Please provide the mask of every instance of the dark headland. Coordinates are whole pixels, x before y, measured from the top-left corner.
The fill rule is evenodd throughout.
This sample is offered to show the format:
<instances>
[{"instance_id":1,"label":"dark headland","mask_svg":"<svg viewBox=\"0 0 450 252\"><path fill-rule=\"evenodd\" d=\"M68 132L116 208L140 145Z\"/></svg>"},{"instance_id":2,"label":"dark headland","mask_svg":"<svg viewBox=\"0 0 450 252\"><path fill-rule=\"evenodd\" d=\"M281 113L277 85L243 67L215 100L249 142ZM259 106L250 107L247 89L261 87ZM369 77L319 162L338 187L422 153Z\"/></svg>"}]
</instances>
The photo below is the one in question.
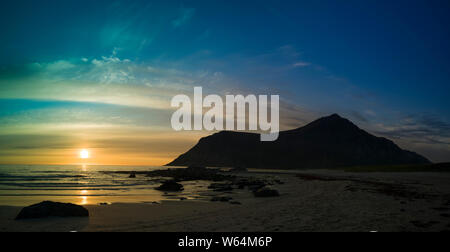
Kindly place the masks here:
<instances>
[{"instance_id":1,"label":"dark headland","mask_svg":"<svg viewBox=\"0 0 450 252\"><path fill-rule=\"evenodd\" d=\"M279 138L272 142L260 142L260 134L223 131L201 139L194 147L171 162L167 166L186 166L197 165L215 167L239 167L281 169L308 169L379 165L430 164L429 160L419 154L402 149L390 140L382 137L377 137L361 129L350 121L337 115L337 113L327 117L321 118L305 126L292 130L280 132Z\"/></svg>"}]
</instances>

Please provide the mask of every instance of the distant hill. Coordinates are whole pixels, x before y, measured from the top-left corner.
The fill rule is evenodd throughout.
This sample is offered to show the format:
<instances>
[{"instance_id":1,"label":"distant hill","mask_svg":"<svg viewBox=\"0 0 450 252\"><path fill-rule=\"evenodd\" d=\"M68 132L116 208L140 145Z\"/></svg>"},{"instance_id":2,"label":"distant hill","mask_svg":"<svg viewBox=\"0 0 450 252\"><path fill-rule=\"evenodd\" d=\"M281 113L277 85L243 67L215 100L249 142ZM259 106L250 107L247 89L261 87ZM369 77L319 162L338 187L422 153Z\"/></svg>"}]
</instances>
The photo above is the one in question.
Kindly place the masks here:
<instances>
[{"instance_id":1,"label":"distant hill","mask_svg":"<svg viewBox=\"0 0 450 252\"><path fill-rule=\"evenodd\" d=\"M223 131L203 138L190 150L167 165L174 166L184 166L197 165L215 167L237 167L283 169L335 168L340 167L372 165L427 164L431 163L426 158L413 152L403 150L391 141L385 138L374 136L359 128L349 120L335 114L317 120L301 128L280 132L279 138L273 142L260 142L260 134Z\"/></svg>"}]
</instances>

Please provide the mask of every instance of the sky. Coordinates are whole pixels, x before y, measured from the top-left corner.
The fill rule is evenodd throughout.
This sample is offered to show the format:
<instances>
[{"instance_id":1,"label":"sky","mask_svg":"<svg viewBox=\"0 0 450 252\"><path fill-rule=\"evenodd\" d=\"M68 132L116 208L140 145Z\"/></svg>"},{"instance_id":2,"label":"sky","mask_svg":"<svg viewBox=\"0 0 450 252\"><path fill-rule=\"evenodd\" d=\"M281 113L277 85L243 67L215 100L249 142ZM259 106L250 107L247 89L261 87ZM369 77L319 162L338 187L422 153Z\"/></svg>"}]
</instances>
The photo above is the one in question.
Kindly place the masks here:
<instances>
[{"instance_id":1,"label":"sky","mask_svg":"<svg viewBox=\"0 0 450 252\"><path fill-rule=\"evenodd\" d=\"M338 113L373 134L391 139L403 148L418 152L435 162L450 162L450 46L450 2L445 0L417 1L338 1L334 0L300 1L111 1L101 0L29 1L20 0L3 3L0 12L0 164L77 164L82 162L78 154L81 149L88 149L91 157L87 162L95 164L146 165L163 165L189 149L202 137L212 133L203 131L176 132L171 129L170 118L175 109L170 107L170 99L177 94L192 94L194 86L202 86L205 94L280 94L280 129L294 129L325 115Z\"/></svg>"}]
</instances>

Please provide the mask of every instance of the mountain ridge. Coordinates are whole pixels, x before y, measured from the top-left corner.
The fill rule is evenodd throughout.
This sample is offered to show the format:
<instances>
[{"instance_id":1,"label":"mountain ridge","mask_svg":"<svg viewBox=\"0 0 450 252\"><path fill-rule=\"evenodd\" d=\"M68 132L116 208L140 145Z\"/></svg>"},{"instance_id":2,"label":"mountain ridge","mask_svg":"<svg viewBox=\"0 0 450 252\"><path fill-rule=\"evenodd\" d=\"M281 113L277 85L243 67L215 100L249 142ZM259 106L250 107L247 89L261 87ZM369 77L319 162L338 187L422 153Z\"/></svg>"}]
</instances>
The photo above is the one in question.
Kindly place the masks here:
<instances>
[{"instance_id":1,"label":"mountain ridge","mask_svg":"<svg viewBox=\"0 0 450 252\"><path fill-rule=\"evenodd\" d=\"M329 116L320 118L302 127L296 129L280 132L278 140L271 142L260 142L260 134L243 132L227 131L218 132L206 137L201 138L195 146L168 164L168 166L185 166L196 165L216 167L237 167L283 169L300 169L333 168L349 166L374 165L427 164L431 161L416 153L402 149L389 139L375 136L363 130L349 120L341 117L337 113Z\"/></svg>"}]
</instances>

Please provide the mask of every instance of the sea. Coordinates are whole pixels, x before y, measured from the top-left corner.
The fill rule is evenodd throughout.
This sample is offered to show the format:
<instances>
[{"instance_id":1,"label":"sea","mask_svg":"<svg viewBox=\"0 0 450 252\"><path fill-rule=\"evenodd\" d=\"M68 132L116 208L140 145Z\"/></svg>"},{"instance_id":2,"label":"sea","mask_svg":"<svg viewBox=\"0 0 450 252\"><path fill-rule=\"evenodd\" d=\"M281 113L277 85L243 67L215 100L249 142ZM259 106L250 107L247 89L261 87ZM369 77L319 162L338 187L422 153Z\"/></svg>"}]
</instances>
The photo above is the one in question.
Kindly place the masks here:
<instances>
[{"instance_id":1,"label":"sea","mask_svg":"<svg viewBox=\"0 0 450 252\"><path fill-rule=\"evenodd\" d=\"M199 181L183 182L185 191L177 193L165 193L154 189L161 184L161 178L151 178L138 174L135 178L131 178L126 174L115 173L115 171L148 171L164 169L169 167L141 166L111 166L89 165L0 165L0 206L25 206L41 202L46 200L71 203L82 205L110 204L115 203L158 203L164 200L183 200L190 199L203 200L202 192L206 191L209 183L205 181ZM170 167L174 169L183 167Z\"/></svg>"}]
</instances>

